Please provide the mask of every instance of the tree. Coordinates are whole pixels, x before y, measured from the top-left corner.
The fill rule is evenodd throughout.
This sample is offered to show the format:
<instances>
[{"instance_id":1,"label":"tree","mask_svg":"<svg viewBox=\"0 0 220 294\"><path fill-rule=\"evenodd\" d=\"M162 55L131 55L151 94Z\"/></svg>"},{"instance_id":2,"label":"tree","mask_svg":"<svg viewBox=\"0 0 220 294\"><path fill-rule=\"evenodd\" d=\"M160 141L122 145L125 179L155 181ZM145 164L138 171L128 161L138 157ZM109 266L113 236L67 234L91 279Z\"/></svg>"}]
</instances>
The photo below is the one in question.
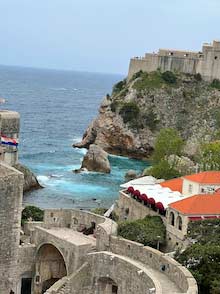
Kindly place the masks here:
<instances>
[{"instance_id":1,"label":"tree","mask_svg":"<svg viewBox=\"0 0 220 294\"><path fill-rule=\"evenodd\" d=\"M179 135L177 131L177 130L170 128L164 128L163 130L162 128L156 140L153 156L152 158L154 163L158 163L162 160L167 159L168 156L173 154L176 155L181 156L184 145L184 141L183 140Z\"/></svg>"},{"instance_id":2,"label":"tree","mask_svg":"<svg viewBox=\"0 0 220 294\"><path fill-rule=\"evenodd\" d=\"M33 206L26 206L22 212L22 224L23 224L30 218L34 221L42 221L43 219L44 211L37 207Z\"/></svg>"},{"instance_id":3,"label":"tree","mask_svg":"<svg viewBox=\"0 0 220 294\"><path fill-rule=\"evenodd\" d=\"M168 180L174 178L180 177L181 175L175 168L175 167L170 165L168 161L164 159L161 160L161 161L154 165L148 170L148 174L156 178L158 178Z\"/></svg>"},{"instance_id":4,"label":"tree","mask_svg":"<svg viewBox=\"0 0 220 294\"><path fill-rule=\"evenodd\" d=\"M200 154L199 159L200 165L201 165L203 170L220 170L220 141L216 141L214 142L206 143L201 146Z\"/></svg>"},{"instance_id":5,"label":"tree","mask_svg":"<svg viewBox=\"0 0 220 294\"><path fill-rule=\"evenodd\" d=\"M212 245L207 244L203 245L199 244L195 244L188 248L184 252L177 254L176 258L180 263L188 268L192 273L196 280L198 284L199 289L199 293L204 294L219 294L220 292L219 286L220 274L220 246L217 244L210 244Z\"/></svg>"},{"instance_id":6,"label":"tree","mask_svg":"<svg viewBox=\"0 0 220 294\"><path fill-rule=\"evenodd\" d=\"M166 230L164 225L160 217L158 216L146 216L144 219L132 221L126 221L119 223L118 230L118 234L124 238L144 244L156 248L157 246L158 241L160 241L160 245L165 243L165 234Z\"/></svg>"}]
</instances>

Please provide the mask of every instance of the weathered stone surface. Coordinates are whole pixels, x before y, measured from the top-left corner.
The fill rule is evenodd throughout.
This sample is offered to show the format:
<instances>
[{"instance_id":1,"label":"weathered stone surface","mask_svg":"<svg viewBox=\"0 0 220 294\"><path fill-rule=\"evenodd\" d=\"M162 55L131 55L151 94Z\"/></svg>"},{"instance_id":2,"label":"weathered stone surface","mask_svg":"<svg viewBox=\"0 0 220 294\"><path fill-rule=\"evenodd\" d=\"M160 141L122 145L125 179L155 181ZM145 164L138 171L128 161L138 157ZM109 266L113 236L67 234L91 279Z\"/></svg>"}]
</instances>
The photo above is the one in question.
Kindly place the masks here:
<instances>
[{"instance_id":1,"label":"weathered stone surface","mask_svg":"<svg viewBox=\"0 0 220 294\"><path fill-rule=\"evenodd\" d=\"M98 146L94 144L91 144L87 153L84 157L82 164L82 169L85 168L89 171L94 171L99 172L110 173L111 170L110 165L108 158L108 153L103 150Z\"/></svg>"},{"instance_id":2,"label":"weathered stone surface","mask_svg":"<svg viewBox=\"0 0 220 294\"><path fill-rule=\"evenodd\" d=\"M138 79L127 82L123 90L112 94L110 98L105 98L100 107L98 116L90 125L86 131L81 142L73 146L83 148L88 148L90 144L94 144L98 145L104 150L109 153L137 158L147 158L151 155L154 148L155 139L158 133L161 128L174 128L178 130L180 134L186 142L185 151L186 155L190 157L195 154L201 141L208 141L212 139L216 130L218 129L218 109L220 106L220 91L210 87L210 84L204 81L196 81L194 77L189 75L178 75L178 80L176 86L164 85L153 87L149 87L141 91L135 89L134 84ZM140 111L136 120L132 122L124 122L120 112L122 105L127 102L131 102L138 106Z\"/></svg>"},{"instance_id":3,"label":"weathered stone surface","mask_svg":"<svg viewBox=\"0 0 220 294\"><path fill-rule=\"evenodd\" d=\"M23 173L24 177L24 181L23 192L28 192L37 189L42 188L33 172L25 166L19 163L15 164L14 167L22 173Z\"/></svg>"}]
</instances>

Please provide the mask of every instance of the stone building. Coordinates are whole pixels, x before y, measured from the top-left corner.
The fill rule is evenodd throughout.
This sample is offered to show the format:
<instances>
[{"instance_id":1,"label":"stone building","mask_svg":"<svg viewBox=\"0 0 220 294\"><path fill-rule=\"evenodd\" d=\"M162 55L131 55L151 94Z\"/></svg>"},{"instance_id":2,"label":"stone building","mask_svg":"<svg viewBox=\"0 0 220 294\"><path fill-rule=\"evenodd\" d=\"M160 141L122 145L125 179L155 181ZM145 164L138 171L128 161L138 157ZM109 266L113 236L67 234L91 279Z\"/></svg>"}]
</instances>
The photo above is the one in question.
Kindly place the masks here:
<instances>
[{"instance_id":1,"label":"stone building","mask_svg":"<svg viewBox=\"0 0 220 294\"><path fill-rule=\"evenodd\" d=\"M134 220L143 218L147 215L159 215L162 219L166 227L167 247L168 250L173 250L177 248L184 248L189 245L189 241L186 236L189 222L203 219L220 218L220 196L219 192L220 186L220 171L208 171L186 176L158 183L157 181L148 180L149 177L145 177L131 181L124 185L122 185L125 189L120 191L119 199L116 204L115 210L121 220Z\"/></svg>"},{"instance_id":2,"label":"stone building","mask_svg":"<svg viewBox=\"0 0 220 294\"><path fill-rule=\"evenodd\" d=\"M108 294L155 294L161 294L167 292L173 293L198 294L196 281L187 269L182 266L165 254L147 246L120 238L117 234L117 224L108 218L84 211L71 209L45 210L43 222L27 222L21 232L21 216L24 178L22 173L9 166L17 161L17 150L11 145L1 148L0 175L0 294L7 294ZM17 141L19 134L19 114L7 111L0 111L1 133L2 137Z\"/></svg>"},{"instance_id":3,"label":"stone building","mask_svg":"<svg viewBox=\"0 0 220 294\"><path fill-rule=\"evenodd\" d=\"M214 79L220 79L220 42L214 40L212 44L205 43L202 48L202 51L196 52L175 50L169 49L159 49L159 53L146 53L144 57L136 57L131 59L130 62L128 77L129 79L136 73L141 70L147 72L151 72L160 69L162 72L167 71L181 72L182 73L197 74L199 73L205 80L210 81Z\"/></svg>"}]
</instances>

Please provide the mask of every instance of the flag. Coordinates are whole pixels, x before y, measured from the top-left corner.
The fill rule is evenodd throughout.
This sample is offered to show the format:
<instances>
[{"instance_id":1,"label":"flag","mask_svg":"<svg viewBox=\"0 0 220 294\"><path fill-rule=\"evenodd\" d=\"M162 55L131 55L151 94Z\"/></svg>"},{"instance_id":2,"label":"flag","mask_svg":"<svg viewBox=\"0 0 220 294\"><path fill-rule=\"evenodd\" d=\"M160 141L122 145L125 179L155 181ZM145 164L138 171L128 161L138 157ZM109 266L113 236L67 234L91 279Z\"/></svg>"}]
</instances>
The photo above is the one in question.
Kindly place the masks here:
<instances>
[{"instance_id":1,"label":"flag","mask_svg":"<svg viewBox=\"0 0 220 294\"><path fill-rule=\"evenodd\" d=\"M12 146L17 146L18 144L18 140L6 137L7 136L1 135L1 144Z\"/></svg>"}]
</instances>

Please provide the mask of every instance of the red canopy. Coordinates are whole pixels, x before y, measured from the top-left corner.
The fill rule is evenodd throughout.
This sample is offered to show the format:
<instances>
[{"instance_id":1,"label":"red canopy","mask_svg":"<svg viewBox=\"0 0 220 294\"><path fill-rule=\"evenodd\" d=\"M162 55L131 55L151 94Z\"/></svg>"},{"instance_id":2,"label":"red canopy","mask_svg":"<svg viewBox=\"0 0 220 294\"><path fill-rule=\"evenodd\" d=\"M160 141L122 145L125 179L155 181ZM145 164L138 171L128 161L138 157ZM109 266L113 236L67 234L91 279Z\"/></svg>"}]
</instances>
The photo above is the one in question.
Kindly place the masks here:
<instances>
[{"instance_id":1,"label":"red canopy","mask_svg":"<svg viewBox=\"0 0 220 294\"><path fill-rule=\"evenodd\" d=\"M133 194L134 193L134 189L131 185L129 188L128 186L127 192Z\"/></svg>"},{"instance_id":2,"label":"red canopy","mask_svg":"<svg viewBox=\"0 0 220 294\"><path fill-rule=\"evenodd\" d=\"M160 211L164 211L165 210L163 204L161 202L157 202L156 204L156 208L160 210Z\"/></svg>"},{"instance_id":3,"label":"red canopy","mask_svg":"<svg viewBox=\"0 0 220 294\"><path fill-rule=\"evenodd\" d=\"M148 202L148 198L146 194L141 194L141 200L143 200L146 204Z\"/></svg>"},{"instance_id":4,"label":"red canopy","mask_svg":"<svg viewBox=\"0 0 220 294\"><path fill-rule=\"evenodd\" d=\"M202 217L198 216L199 217L189 217L189 220L192 221L202 220Z\"/></svg>"},{"instance_id":5,"label":"red canopy","mask_svg":"<svg viewBox=\"0 0 220 294\"><path fill-rule=\"evenodd\" d=\"M154 198L149 198L148 201L149 204L154 205L155 205L155 201Z\"/></svg>"},{"instance_id":6,"label":"red canopy","mask_svg":"<svg viewBox=\"0 0 220 294\"><path fill-rule=\"evenodd\" d=\"M139 190L135 190L134 192L134 196L136 196L136 197L140 198L141 194Z\"/></svg>"}]
</instances>

